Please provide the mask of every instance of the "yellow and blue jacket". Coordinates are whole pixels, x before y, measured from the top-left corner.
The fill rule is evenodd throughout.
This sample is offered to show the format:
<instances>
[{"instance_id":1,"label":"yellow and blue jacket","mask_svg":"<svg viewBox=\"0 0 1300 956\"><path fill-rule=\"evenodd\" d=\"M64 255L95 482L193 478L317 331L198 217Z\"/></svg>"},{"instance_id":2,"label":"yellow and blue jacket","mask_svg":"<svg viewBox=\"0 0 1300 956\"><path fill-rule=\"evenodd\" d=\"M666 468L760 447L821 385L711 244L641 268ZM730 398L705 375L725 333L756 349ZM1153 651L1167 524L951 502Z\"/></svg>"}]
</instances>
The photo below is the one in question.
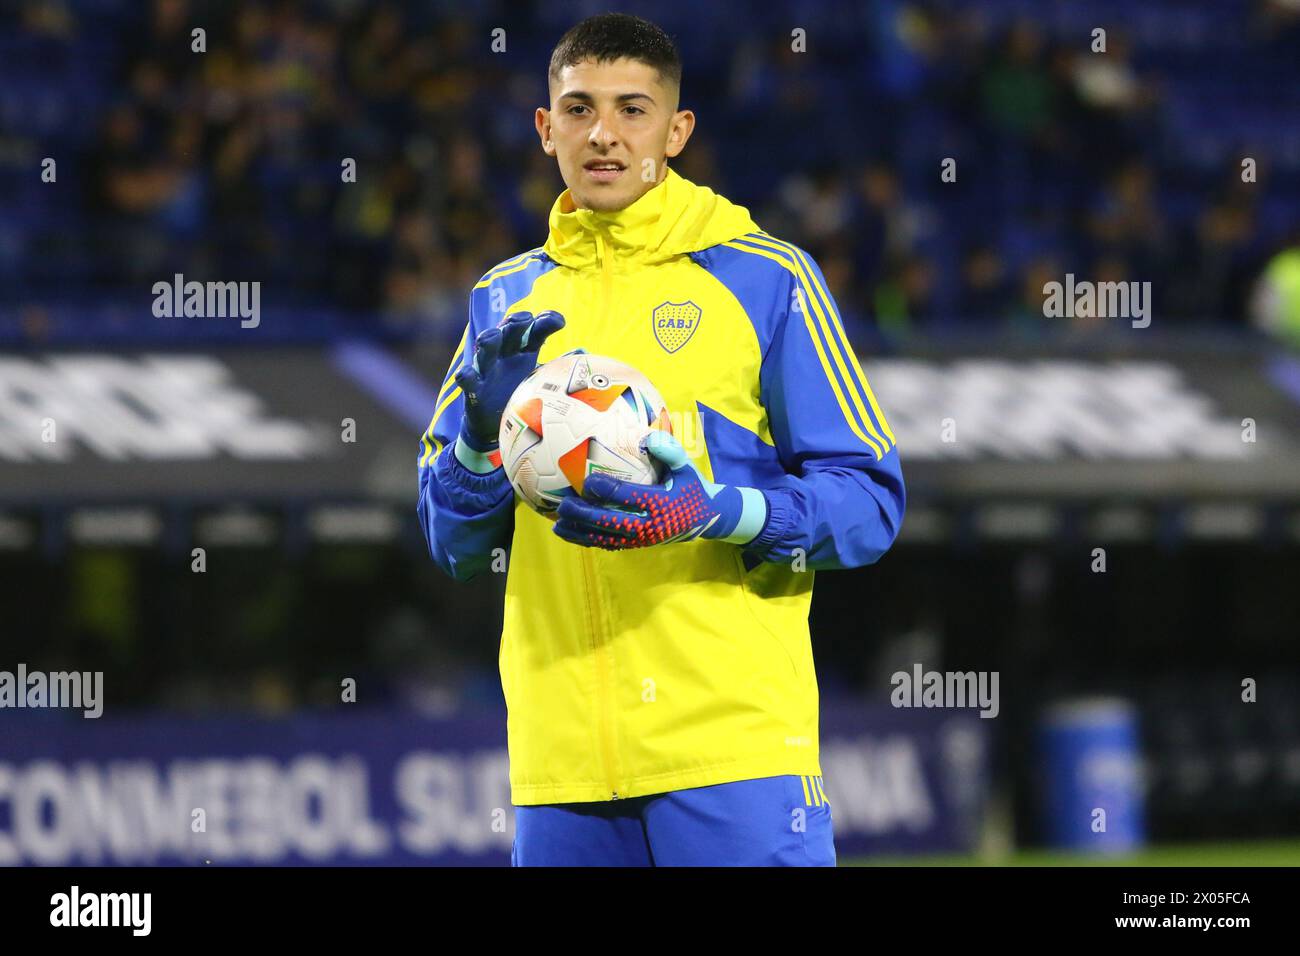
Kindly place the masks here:
<instances>
[{"instance_id":1,"label":"yellow and blue jacket","mask_svg":"<svg viewBox=\"0 0 1300 956\"><path fill-rule=\"evenodd\" d=\"M904 513L905 492L894 436L853 354L821 271L805 251L762 232L743 208L669 170L663 180L622 211L576 210L567 189L552 207L547 243L490 269L470 294L468 322L420 447L418 512L434 561L459 581L490 569L496 548L509 550L500 668L507 708L512 801L517 805L601 801L776 775L820 776L817 690L808 622L815 570L861 566L877 560L894 541ZM517 500L501 468L483 475L467 470L452 451L464 402L452 376L471 356L477 334L516 310L562 312L567 325L544 343L541 362L578 347L637 367L656 385L672 413L674 430L700 471L715 482L762 489L769 505L767 523L747 547L702 539L618 552L584 548L556 537L551 522Z\"/></svg>"}]
</instances>

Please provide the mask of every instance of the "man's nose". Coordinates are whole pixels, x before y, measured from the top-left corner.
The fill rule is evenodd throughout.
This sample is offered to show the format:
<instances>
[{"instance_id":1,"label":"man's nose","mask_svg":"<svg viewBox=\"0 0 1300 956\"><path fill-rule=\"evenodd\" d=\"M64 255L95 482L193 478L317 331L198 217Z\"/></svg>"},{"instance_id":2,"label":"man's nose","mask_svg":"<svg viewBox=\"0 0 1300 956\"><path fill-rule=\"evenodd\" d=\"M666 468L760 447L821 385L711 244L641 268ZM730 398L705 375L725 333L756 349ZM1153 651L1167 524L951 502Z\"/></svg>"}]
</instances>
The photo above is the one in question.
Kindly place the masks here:
<instances>
[{"instance_id":1,"label":"man's nose","mask_svg":"<svg viewBox=\"0 0 1300 956\"><path fill-rule=\"evenodd\" d=\"M590 132L590 146L606 149L617 144L617 135L611 123L606 119L597 119Z\"/></svg>"}]
</instances>

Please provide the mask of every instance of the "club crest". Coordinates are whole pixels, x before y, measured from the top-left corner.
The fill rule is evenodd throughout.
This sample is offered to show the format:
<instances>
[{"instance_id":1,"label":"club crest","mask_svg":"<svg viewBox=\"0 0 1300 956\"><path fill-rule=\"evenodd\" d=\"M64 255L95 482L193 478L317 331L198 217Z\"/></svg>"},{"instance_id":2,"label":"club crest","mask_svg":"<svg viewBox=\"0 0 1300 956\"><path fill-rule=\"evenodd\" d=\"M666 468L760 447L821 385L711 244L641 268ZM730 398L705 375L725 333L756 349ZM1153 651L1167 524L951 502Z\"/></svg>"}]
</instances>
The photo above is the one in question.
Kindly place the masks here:
<instances>
[{"instance_id":1,"label":"club crest","mask_svg":"<svg viewBox=\"0 0 1300 956\"><path fill-rule=\"evenodd\" d=\"M669 353L674 353L684 346L691 338L701 322L702 309L691 301L680 303L665 302L653 310L651 318L653 333L659 344Z\"/></svg>"}]
</instances>

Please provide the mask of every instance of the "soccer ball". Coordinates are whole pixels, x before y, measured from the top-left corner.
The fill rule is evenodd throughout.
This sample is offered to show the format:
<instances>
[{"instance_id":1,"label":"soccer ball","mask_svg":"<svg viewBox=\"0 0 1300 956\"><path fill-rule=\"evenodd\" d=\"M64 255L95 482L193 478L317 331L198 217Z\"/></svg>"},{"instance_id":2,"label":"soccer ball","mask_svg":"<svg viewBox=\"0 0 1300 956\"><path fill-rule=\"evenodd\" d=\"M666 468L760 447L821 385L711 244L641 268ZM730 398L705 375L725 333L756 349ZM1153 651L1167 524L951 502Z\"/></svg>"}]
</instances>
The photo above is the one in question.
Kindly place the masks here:
<instances>
[{"instance_id":1,"label":"soccer ball","mask_svg":"<svg viewBox=\"0 0 1300 956\"><path fill-rule=\"evenodd\" d=\"M630 482L649 484L661 481L661 464L643 449L641 440L654 430L672 431L666 404L649 380L634 368L612 359L579 351L564 354L535 369L514 392L503 415L498 439L504 471L519 497L543 515L553 519L563 496L581 494L586 476L597 470Z\"/></svg>"}]
</instances>

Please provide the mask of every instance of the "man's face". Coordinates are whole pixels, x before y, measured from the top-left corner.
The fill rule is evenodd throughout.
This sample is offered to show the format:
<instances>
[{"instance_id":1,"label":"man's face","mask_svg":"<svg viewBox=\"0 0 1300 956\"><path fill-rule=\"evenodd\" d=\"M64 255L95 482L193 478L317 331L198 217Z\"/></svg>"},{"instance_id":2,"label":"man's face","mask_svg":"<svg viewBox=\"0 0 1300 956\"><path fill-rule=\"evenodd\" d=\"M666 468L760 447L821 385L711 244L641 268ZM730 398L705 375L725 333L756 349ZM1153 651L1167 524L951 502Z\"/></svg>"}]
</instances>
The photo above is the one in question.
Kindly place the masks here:
<instances>
[{"instance_id":1,"label":"man's face","mask_svg":"<svg viewBox=\"0 0 1300 956\"><path fill-rule=\"evenodd\" d=\"M625 58L604 63L586 60L565 68L550 84L551 108L537 108L535 122L545 153L557 158L562 176L577 207L607 212L627 207L661 180L666 173L665 158L679 155L694 127L694 113L677 110L678 89L672 84L664 85L654 67Z\"/></svg>"}]
</instances>

